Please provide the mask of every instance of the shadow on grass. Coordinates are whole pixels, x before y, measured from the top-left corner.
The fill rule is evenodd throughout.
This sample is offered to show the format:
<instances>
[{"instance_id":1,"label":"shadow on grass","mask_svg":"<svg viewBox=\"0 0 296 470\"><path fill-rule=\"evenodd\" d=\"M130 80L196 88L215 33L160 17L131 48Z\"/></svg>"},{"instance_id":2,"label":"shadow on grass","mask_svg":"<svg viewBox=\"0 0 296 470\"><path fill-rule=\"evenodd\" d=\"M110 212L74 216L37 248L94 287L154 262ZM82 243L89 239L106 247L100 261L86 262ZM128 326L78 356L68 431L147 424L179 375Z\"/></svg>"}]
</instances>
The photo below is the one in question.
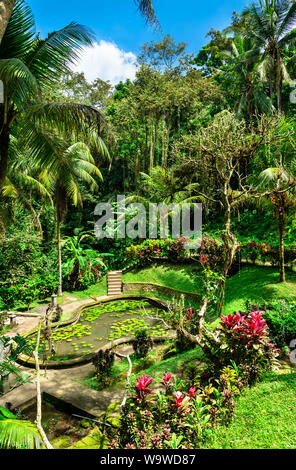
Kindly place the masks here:
<instances>
[{"instance_id":1,"label":"shadow on grass","mask_svg":"<svg viewBox=\"0 0 296 470\"><path fill-rule=\"evenodd\" d=\"M245 308L246 299L257 303L267 303L273 300L281 299L294 300L296 299L296 275L291 272L287 272L287 283L279 283L279 274L278 270L270 267L255 267L246 267L227 281L225 296L226 300L225 307L229 310L225 313L232 313L230 307L237 309Z\"/></svg>"}]
</instances>

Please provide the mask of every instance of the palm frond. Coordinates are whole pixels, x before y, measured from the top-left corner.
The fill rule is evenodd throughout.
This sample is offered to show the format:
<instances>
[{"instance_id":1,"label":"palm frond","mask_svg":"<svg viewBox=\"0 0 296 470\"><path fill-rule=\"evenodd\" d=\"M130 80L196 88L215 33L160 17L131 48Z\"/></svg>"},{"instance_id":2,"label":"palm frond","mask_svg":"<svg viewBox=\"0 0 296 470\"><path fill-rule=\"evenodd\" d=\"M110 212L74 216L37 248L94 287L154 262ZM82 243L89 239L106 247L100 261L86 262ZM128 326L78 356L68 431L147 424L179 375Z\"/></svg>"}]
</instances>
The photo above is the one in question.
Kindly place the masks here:
<instances>
[{"instance_id":1,"label":"palm frond","mask_svg":"<svg viewBox=\"0 0 296 470\"><path fill-rule=\"evenodd\" d=\"M35 21L30 7L22 0L17 0L13 10L4 35L0 44L0 58L3 59L13 58L22 60L31 48L35 33Z\"/></svg>"},{"instance_id":2,"label":"palm frond","mask_svg":"<svg viewBox=\"0 0 296 470\"><path fill-rule=\"evenodd\" d=\"M39 86L37 80L29 69L20 59L14 58L8 59L0 59L0 78L4 84L5 95L14 102L19 110L23 109L29 98L39 93Z\"/></svg>"},{"instance_id":3,"label":"palm frond","mask_svg":"<svg viewBox=\"0 0 296 470\"><path fill-rule=\"evenodd\" d=\"M30 422L25 420L21 420L13 418L6 419L0 420L0 448L11 449L30 449L39 448L42 441L39 433L36 426Z\"/></svg>"},{"instance_id":4,"label":"palm frond","mask_svg":"<svg viewBox=\"0 0 296 470\"><path fill-rule=\"evenodd\" d=\"M47 38L43 40L36 38L32 48L28 53L26 57L26 63L35 76L44 84L56 81L58 76L70 69L71 64L78 60L79 54L83 47L91 45L94 39L94 35L90 29L85 26L73 22L64 28L49 34Z\"/></svg>"},{"instance_id":5,"label":"palm frond","mask_svg":"<svg viewBox=\"0 0 296 470\"><path fill-rule=\"evenodd\" d=\"M286 8L283 8L281 14L280 21L280 25L278 31L278 36L280 37L288 32L292 29L295 24L296 16L296 2L294 1L292 2L286 3Z\"/></svg>"},{"instance_id":6,"label":"palm frond","mask_svg":"<svg viewBox=\"0 0 296 470\"><path fill-rule=\"evenodd\" d=\"M156 27L160 28L160 26L153 8L152 1L150 0L135 0L135 2L138 6L140 12L145 19L146 17L146 22L151 24L155 26Z\"/></svg>"},{"instance_id":7,"label":"palm frond","mask_svg":"<svg viewBox=\"0 0 296 470\"><path fill-rule=\"evenodd\" d=\"M73 103L41 103L28 106L26 116L27 120L31 120L37 124L49 128L56 128L61 133L65 135L72 133L79 137L83 133L87 138L89 131L94 131L100 134L103 128L107 129L107 125L104 117L102 113L94 107Z\"/></svg>"}]
</instances>

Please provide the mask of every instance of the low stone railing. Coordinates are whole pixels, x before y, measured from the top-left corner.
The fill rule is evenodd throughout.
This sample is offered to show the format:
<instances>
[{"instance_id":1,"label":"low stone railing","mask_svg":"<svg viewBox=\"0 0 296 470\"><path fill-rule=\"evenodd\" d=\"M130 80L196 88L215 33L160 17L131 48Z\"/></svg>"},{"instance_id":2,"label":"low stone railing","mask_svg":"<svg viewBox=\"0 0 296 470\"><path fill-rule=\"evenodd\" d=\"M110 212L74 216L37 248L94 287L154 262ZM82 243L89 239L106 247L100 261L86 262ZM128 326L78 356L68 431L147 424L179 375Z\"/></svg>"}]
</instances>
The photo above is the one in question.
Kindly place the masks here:
<instances>
[{"instance_id":1,"label":"low stone railing","mask_svg":"<svg viewBox=\"0 0 296 470\"><path fill-rule=\"evenodd\" d=\"M53 369L64 369L84 365L91 362L95 355L100 350L113 349L123 344L130 344L136 339L133 337L126 338L121 338L108 342L97 350L91 353L73 359L57 361L47 361L43 365L40 360L40 368ZM148 297L144 295L124 295L118 296L110 297L95 301L96 302L86 304L75 311L69 320L62 322L52 323L52 328L64 326L77 323L81 315L84 310L95 306L99 304L121 299L132 299L137 300L146 299L153 305L157 306L165 310L168 308L166 302L152 297ZM22 365L29 368L35 368L35 360L28 356L21 354L18 358L17 362ZM170 332L165 338L152 337L152 341L155 343L164 341L170 337L174 338L175 334L174 332ZM30 336L38 331L38 326L23 336L27 337Z\"/></svg>"},{"instance_id":2,"label":"low stone railing","mask_svg":"<svg viewBox=\"0 0 296 470\"><path fill-rule=\"evenodd\" d=\"M125 293L138 291L143 292L152 292L162 294L170 297L179 299L183 295L186 300L192 301L198 303L201 301L201 295L189 292L186 292L165 286L160 285L152 283L136 282L123 282L123 292Z\"/></svg>"}]
</instances>

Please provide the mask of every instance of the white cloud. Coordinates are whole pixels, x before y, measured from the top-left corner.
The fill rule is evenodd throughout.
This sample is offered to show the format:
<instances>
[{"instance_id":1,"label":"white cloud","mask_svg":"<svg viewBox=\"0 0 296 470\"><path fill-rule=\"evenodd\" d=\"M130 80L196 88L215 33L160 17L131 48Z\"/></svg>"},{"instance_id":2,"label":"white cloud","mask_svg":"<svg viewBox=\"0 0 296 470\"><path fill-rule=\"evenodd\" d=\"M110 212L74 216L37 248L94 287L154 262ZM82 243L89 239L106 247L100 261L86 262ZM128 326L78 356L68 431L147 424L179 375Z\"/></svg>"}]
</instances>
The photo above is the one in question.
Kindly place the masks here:
<instances>
[{"instance_id":1,"label":"white cloud","mask_svg":"<svg viewBox=\"0 0 296 470\"><path fill-rule=\"evenodd\" d=\"M92 46L84 47L80 53L80 60L70 68L76 72L84 72L86 79L90 82L98 78L108 82L108 79L113 86L121 80L124 81L128 78L132 80L135 78L136 68L136 56L131 52L127 52L118 48L118 46L114 43L101 40L98 44L97 42Z\"/></svg>"}]
</instances>

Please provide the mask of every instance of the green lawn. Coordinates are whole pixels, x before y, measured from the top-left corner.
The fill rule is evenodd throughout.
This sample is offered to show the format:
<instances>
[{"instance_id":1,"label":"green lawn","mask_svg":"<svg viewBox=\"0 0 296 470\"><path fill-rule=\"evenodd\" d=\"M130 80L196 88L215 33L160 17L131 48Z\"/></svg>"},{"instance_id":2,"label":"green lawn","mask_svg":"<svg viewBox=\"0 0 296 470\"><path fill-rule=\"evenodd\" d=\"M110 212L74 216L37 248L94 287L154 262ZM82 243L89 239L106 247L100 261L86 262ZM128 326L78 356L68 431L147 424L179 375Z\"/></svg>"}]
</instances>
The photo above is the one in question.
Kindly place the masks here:
<instances>
[{"instance_id":1,"label":"green lawn","mask_svg":"<svg viewBox=\"0 0 296 470\"><path fill-rule=\"evenodd\" d=\"M287 449L296 448L296 372L287 374L269 374L264 380L245 392L245 394L239 398L232 422L228 427L220 428L206 448L241 449Z\"/></svg>"},{"instance_id":2,"label":"green lawn","mask_svg":"<svg viewBox=\"0 0 296 470\"><path fill-rule=\"evenodd\" d=\"M123 282L142 282L153 283L185 292L198 293L200 288L198 268L196 264L191 264L177 265L166 263L160 265L158 263L153 265L129 272L123 275Z\"/></svg>"},{"instance_id":3,"label":"green lawn","mask_svg":"<svg viewBox=\"0 0 296 470\"><path fill-rule=\"evenodd\" d=\"M228 279L226 287L224 313L230 313L245 308L245 303L247 299L255 303L269 302L278 299L283 299L296 300L296 274L287 270L287 283L278 283L279 274L278 270L270 267L249 266L243 268L240 272ZM176 266L168 263L161 265L157 264L130 272L123 275L123 282L149 282L187 292L200 293L199 285L198 272L195 264L183 265ZM59 299L59 303L62 305L71 301L87 299L91 297L99 297L107 294L107 287L106 276L100 282L83 291L65 292ZM152 296L165 300L170 300L169 296L153 293ZM193 302L186 301L186 303L198 308ZM144 293L136 291L130 294ZM49 299L42 303L50 302ZM41 303L35 303L33 307ZM34 311L31 307L30 311Z\"/></svg>"},{"instance_id":4,"label":"green lawn","mask_svg":"<svg viewBox=\"0 0 296 470\"><path fill-rule=\"evenodd\" d=\"M203 354L200 347L174 355L166 359L162 359L161 356L163 351L169 344L151 350L145 358L136 359L132 353L131 358L133 366L133 373L137 376L142 375L143 373L156 379L156 382L160 381L164 372L169 372L174 374L182 372L185 364L194 362L195 361L199 362L202 361ZM112 372L111 376L113 384L116 388L119 386L124 386L126 379L126 373L128 372L129 366L127 359L123 359L119 361L116 361L112 368ZM91 374L82 381L81 383L91 388L96 389L97 383L94 376Z\"/></svg>"},{"instance_id":5,"label":"green lawn","mask_svg":"<svg viewBox=\"0 0 296 470\"><path fill-rule=\"evenodd\" d=\"M281 299L296 300L296 276L294 273L287 271L286 275L287 279L287 283L278 283L279 273L278 269L267 267L250 266L248 267L244 267L239 273L228 279L226 286L225 299L225 313L231 313L240 309L245 309L246 299L258 304L265 302L267 303L273 300Z\"/></svg>"}]
</instances>

